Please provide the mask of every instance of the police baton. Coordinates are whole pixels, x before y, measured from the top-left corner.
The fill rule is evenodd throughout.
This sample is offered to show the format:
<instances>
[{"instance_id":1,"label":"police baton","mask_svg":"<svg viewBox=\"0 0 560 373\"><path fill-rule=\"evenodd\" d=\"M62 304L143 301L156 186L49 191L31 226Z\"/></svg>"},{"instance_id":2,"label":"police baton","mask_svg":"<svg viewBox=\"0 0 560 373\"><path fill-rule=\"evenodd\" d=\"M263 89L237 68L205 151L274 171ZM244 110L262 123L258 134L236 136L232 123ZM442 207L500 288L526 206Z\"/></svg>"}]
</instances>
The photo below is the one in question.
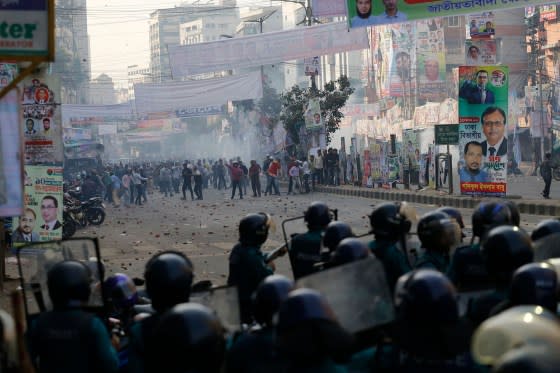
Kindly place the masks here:
<instances>
[{"instance_id":1,"label":"police baton","mask_svg":"<svg viewBox=\"0 0 560 373\"><path fill-rule=\"evenodd\" d=\"M283 256L288 252L287 248L287 244L286 243L268 253L267 254L265 259L265 263L269 263L279 257Z\"/></svg>"}]
</instances>

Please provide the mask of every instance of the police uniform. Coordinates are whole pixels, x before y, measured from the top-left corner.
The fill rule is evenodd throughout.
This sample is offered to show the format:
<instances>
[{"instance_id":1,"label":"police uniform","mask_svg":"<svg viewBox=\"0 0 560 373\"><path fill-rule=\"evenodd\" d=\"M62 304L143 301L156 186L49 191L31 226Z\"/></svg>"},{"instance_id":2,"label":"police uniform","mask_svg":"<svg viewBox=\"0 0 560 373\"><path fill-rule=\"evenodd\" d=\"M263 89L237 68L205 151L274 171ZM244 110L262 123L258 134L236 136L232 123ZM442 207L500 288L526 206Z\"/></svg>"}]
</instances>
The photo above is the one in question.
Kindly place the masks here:
<instances>
[{"instance_id":1,"label":"police uniform","mask_svg":"<svg viewBox=\"0 0 560 373\"><path fill-rule=\"evenodd\" d=\"M266 258L258 246L243 246L240 242L234 246L229 258L229 275L227 284L231 286L237 286L238 290L242 322L251 322L251 296L261 282L268 276L273 274L273 270L264 262Z\"/></svg>"},{"instance_id":2,"label":"police uniform","mask_svg":"<svg viewBox=\"0 0 560 373\"><path fill-rule=\"evenodd\" d=\"M391 292L394 292L395 285L399 277L406 273L410 272L411 268L404 253L399 248L396 242L374 240L369 243L368 247L372 252L382 263L384 267L387 280Z\"/></svg>"},{"instance_id":3,"label":"police uniform","mask_svg":"<svg viewBox=\"0 0 560 373\"><path fill-rule=\"evenodd\" d=\"M292 240L289 253L295 280L318 271L314 265L322 260L321 255L321 251L322 229L317 230L311 230L303 234L296 235Z\"/></svg>"},{"instance_id":4,"label":"police uniform","mask_svg":"<svg viewBox=\"0 0 560 373\"><path fill-rule=\"evenodd\" d=\"M30 355L40 372L72 373L77 371L84 372L117 372L119 367L117 354L113 347L107 330L101 320L93 315L78 309L58 310L42 313L31 325L30 332Z\"/></svg>"},{"instance_id":5,"label":"police uniform","mask_svg":"<svg viewBox=\"0 0 560 373\"><path fill-rule=\"evenodd\" d=\"M425 250L419 257L415 265L415 269L421 269L419 268L428 269L433 269L443 273L446 273L449 267L450 260L448 255L438 252L430 250Z\"/></svg>"}]
</instances>

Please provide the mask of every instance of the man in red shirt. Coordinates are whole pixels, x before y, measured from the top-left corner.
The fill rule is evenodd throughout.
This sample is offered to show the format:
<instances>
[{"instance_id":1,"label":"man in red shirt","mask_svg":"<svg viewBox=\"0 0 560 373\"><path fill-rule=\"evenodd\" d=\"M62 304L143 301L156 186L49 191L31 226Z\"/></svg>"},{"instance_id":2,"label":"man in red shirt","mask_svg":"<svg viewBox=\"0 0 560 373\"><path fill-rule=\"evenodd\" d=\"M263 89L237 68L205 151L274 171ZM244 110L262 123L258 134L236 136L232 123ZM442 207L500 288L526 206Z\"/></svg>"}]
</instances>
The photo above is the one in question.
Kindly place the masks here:
<instances>
[{"instance_id":1,"label":"man in red shirt","mask_svg":"<svg viewBox=\"0 0 560 373\"><path fill-rule=\"evenodd\" d=\"M269 185L267 185L267 190L273 191L268 187L273 187L274 189L275 195L280 195L278 184L278 178L281 166L280 167L280 162L278 158L276 158L270 165L267 172L270 177L269 181Z\"/></svg>"},{"instance_id":2,"label":"man in red shirt","mask_svg":"<svg viewBox=\"0 0 560 373\"><path fill-rule=\"evenodd\" d=\"M239 193L240 199L243 199L243 192L241 183L244 175L243 170L239 167L239 163L234 161L232 165L227 165L230 170L232 191L231 198L232 199L234 199L236 188L240 189L239 190Z\"/></svg>"}]
</instances>

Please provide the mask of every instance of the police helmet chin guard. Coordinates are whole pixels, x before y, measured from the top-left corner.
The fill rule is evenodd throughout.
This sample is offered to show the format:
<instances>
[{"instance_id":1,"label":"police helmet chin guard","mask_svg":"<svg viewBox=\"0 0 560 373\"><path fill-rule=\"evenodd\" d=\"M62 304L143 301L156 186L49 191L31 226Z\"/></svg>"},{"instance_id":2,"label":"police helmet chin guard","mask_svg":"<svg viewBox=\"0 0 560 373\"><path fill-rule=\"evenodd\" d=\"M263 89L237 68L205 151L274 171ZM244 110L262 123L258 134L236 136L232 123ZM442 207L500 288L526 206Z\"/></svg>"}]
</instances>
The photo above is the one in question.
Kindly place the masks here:
<instances>
[{"instance_id":1,"label":"police helmet chin guard","mask_svg":"<svg viewBox=\"0 0 560 373\"><path fill-rule=\"evenodd\" d=\"M240 221L239 228L239 241L245 245L255 245L260 246L267 240L268 236L269 230L275 231L275 225L269 214L262 213L252 213L247 215Z\"/></svg>"}]
</instances>

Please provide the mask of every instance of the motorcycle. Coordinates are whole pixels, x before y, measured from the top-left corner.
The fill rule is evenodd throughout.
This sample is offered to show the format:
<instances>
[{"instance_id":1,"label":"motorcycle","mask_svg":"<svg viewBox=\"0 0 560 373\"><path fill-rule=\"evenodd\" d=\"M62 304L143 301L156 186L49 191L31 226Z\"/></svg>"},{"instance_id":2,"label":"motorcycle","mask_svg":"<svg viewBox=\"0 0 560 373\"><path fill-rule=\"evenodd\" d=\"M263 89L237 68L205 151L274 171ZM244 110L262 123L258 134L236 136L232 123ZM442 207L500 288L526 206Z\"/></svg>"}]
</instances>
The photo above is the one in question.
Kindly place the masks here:
<instances>
[{"instance_id":1,"label":"motorcycle","mask_svg":"<svg viewBox=\"0 0 560 373\"><path fill-rule=\"evenodd\" d=\"M82 202L79 199L75 198L75 194L69 192L64 194L63 226L63 238L68 238L75 234L76 229L85 227L89 224L94 225L101 225L104 221L106 215L102 198L100 197L94 197Z\"/></svg>"}]
</instances>

